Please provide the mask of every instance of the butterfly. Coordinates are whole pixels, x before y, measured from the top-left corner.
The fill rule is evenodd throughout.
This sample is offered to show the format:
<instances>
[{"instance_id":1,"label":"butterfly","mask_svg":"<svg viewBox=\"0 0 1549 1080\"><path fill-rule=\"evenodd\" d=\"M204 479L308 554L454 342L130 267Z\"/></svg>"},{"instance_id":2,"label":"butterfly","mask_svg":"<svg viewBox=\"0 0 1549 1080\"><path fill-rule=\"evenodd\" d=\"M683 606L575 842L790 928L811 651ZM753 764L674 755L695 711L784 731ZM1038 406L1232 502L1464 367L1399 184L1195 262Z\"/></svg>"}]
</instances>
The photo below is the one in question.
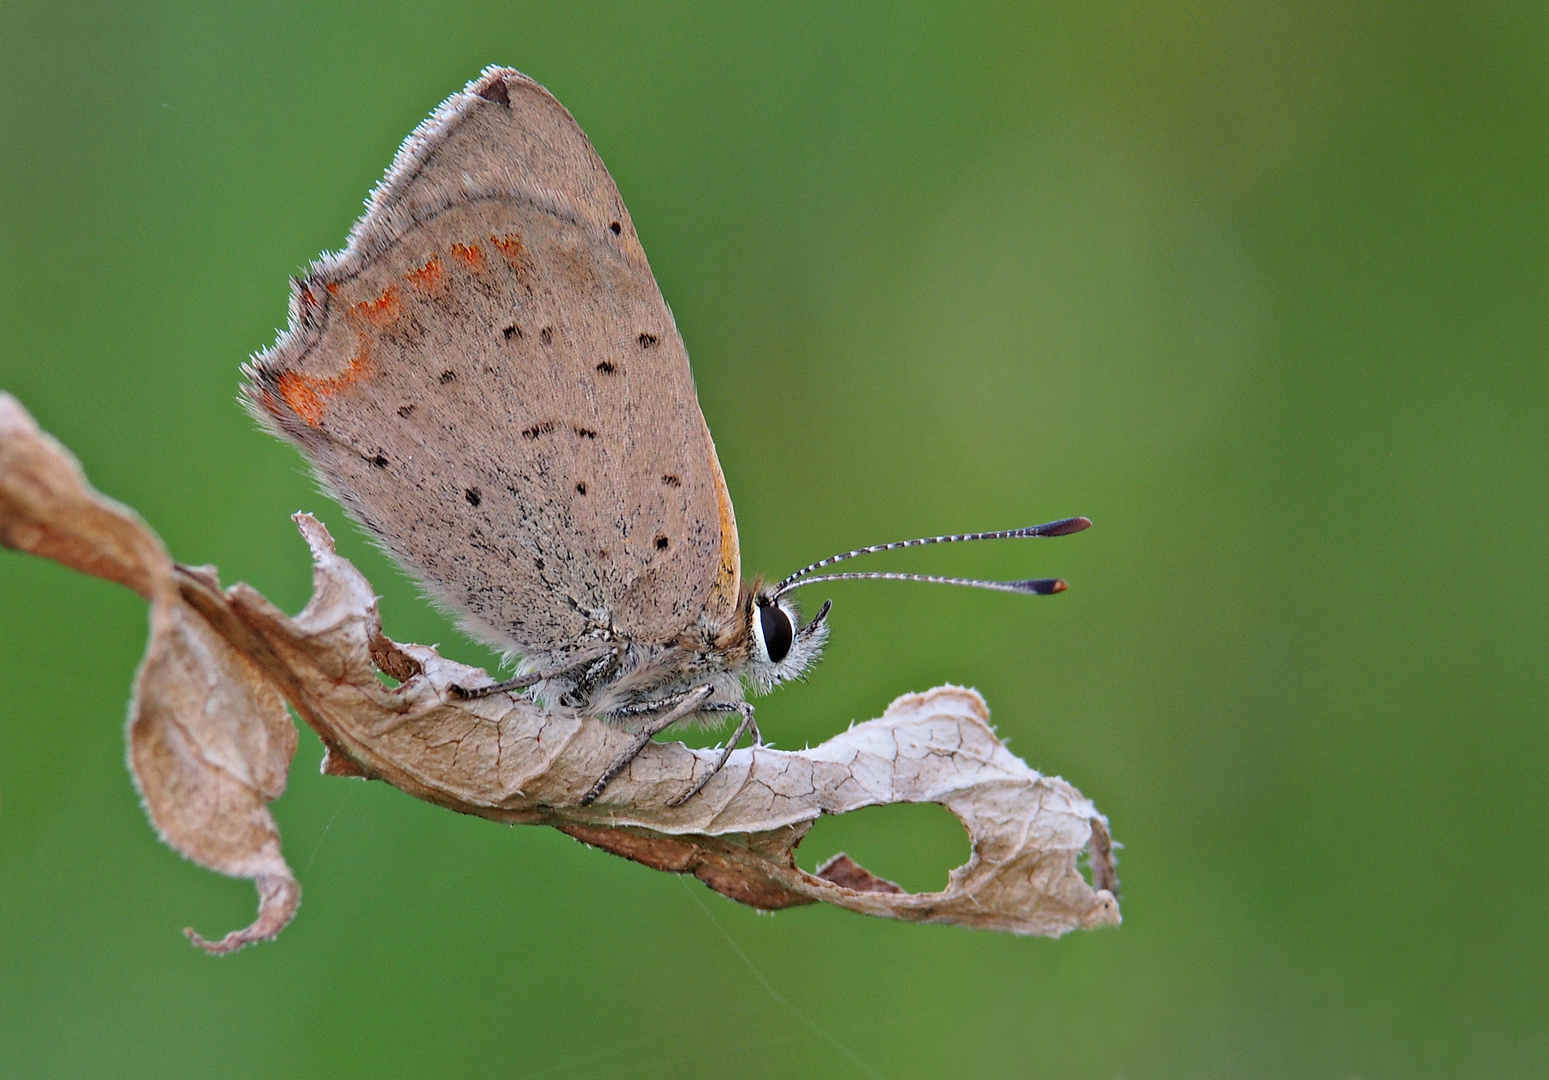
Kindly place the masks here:
<instances>
[{"instance_id":1,"label":"butterfly","mask_svg":"<svg viewBox=\"0 0 1549 1080\"><path fill-rule=\"evenodd\" d=\"M976 539L1066 535L1091 525L1081 517L1023 529L927 538L857 549L815 563L772 585L743 579L732 501L698 402L684 345L615 184L576 121L541 85L513 70L491 66L409 135L340 252L325 255L292 284L289 325L274 344L244 365L244 402L265 427L300 448L326 490L472 634L520 658L517 678L458 691L467 697L527 691L546 704L622 725L634 739L578 801L592 803L656 733L681 722L738 719L713 768L673 802L691 799L716 775L745 735L762 742L747 691L762 693L801 675L817 660L828 635L829 601L804 622L789 592L802 585L855 577L937 581L1030 594L1061 592L1058 579L994 582L897 573L816 573L852 556L924 544Z\"/></svg>"}]
</instances>

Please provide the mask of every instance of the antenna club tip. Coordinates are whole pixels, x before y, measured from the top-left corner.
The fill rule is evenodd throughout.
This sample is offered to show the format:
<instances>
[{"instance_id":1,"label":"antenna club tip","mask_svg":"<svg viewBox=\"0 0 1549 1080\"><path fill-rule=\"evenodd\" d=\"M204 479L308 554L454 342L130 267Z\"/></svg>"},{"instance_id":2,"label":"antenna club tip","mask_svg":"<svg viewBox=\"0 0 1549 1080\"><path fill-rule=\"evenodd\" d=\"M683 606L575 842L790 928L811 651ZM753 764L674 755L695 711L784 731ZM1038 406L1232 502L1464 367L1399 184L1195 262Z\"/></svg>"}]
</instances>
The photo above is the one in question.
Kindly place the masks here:
<instances>
[{"instance_id":1,"label":"antenna club tip","mask_svg":"<svg viewBox=\"0 0 1549 1080\"><path fill-rule=\"evenodd\" d=\"M1009 584L1015 591L1027 594L1045 596L1064 591L1069 587L1063 580L1059 579L1045 578L1047 579L1033 579Z\"/></svg>"},{"instance_id":2,"label":"antenna club tip","mask_svg":"<svg viewBox=\"0 0 1549 1080\"><path fill-rule=\"evenodd\" d=\"M1091 527L1093 523L1090 519L1083 516L1077 516L1054 523L1043 535L1050 537L1056 537L1074 534L1085 530Z\"/></svg>"}]
</instances>

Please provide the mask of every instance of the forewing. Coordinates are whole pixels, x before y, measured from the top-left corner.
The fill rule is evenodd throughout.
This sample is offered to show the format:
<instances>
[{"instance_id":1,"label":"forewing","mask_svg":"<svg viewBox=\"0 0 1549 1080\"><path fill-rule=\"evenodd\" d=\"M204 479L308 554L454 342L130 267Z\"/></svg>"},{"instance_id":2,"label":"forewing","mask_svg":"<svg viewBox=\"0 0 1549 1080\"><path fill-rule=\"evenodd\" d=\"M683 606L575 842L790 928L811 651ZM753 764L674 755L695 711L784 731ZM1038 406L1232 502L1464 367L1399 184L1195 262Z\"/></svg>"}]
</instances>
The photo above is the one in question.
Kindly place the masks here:
<instances>
[{"instance_id":1,"label":"forewing","mask_svg":"<svg viewBox=\"0 0 1549 1080\"><path fill-rule=\"evenodd\" d=\"M601 632L644 643L670 639L708 610L716 620L729 616L739 586L735 526L711 440L699 408L683 344L612 180L573 118L543 88L512 70L493 69L448 101L407 140L342 253L321 260L294 290L289 330L248 368L246 393L258 416L305 451L326 483L363 524L486 637L525 653L560 653Z\"/></svg>"}]
</instances>

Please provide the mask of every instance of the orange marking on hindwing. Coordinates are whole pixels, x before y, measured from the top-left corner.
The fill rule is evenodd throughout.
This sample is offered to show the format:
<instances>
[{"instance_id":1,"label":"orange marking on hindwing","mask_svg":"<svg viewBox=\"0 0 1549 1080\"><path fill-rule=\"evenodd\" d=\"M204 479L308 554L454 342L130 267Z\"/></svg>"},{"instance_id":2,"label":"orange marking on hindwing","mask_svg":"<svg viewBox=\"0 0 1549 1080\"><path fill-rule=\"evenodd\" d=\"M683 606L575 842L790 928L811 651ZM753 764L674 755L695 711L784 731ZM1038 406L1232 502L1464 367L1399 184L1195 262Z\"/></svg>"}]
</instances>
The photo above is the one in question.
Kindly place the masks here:
<instances>
[{"instance_id":1,"label":"orange marking on hindwing","mask_svg":"<svg viewBox=\"0 0 1549 1080\"><path fill-rule=\"evenodd\" d=\"M472 270L483 270L486 264L482 250L475 244L467 245L459 243L453 243L450 247L451 253L463 261Z\"/></svg>"},{"instance_id":2,"label":"orange marking on hindwing","mask_svg":"<svg viewBox=\"0 0 1549 1080\"><path fill-rule=\"evenodd\" d=\"M411 285L427 291L438 285L444 274L442 262L438 256L433 256L424 265L416 269L408 271L404 276Z\"/></svg>"},{"instance_id":3,"label":"orange marking on hindwing","mask_svg":"<svg viewBox=\"0 0 1549 1080\"><path fill-rule=\"evenodd\" d=\"M297 416L314 428L320 425L329 399L370 373L372 366L368 355L364 351L352 359L337 375L323 377L292 371L283 372L276 380L276 387L281 398Z\"/></svg>"},{"instance_id":4,"label":"orange marking on hindwing","mask_svg":"<svg viewBox=\"0 0 1549 1080\"><path fill-rule=\"evenodd\" d=\"M350 306L348 313L351 318L359 318L375 326L385 326L398 318L402 310L397 286L389 286L377 299L359 302Z\"/></svg>"},{"instance_id":5,"label":"orange marking on hindwing","mask_svg":"<svg viewBox=\"0 0 1549 1080\"><path fill-rule=\"evenodd\" d=\"M520 236L513 233L500 237L491 237L491 241L504 257L514 262L521 261L525 255L525 247Z\"/></svg>"},{"instance_id":6,"label":"orange marking on hindwing","mask_svg":"<svg viewBox=\"0 0 1549 1080\"><path fill-rule=\"evenodd\" d=\"M336 281L327 283L326 287L328 292L332 295L336 295L339 291L343 283Z\"/></svg>"},{"instance_id":7,"label":"orange marking on hindwing","mask_svg":"<svg viewBox=\"0 0 1549 1080\"><path fill-rule=\"evenodd\" d=\"M503 256L518 282L524 285L530 293L533 287L531 268L528 262L526 249L521 237L515 233L509 233L502 236L491 236L490 241Z\"/></svg>"}]
</instances>

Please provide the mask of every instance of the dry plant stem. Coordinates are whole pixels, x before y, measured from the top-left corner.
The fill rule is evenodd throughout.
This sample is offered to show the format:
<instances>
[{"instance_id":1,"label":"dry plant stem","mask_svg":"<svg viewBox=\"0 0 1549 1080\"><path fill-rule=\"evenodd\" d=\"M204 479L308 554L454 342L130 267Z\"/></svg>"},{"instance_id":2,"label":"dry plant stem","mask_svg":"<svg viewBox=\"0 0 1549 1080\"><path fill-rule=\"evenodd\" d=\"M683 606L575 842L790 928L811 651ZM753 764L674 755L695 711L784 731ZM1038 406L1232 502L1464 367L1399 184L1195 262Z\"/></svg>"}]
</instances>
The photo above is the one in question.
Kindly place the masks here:
<instances>
[{"instance_id":1,"label":"dry plant stem","mask_svg":"<svg viewBox=\"0 0 1549 1080\"><path fill-rule=\"evenodd\" d=\"M591 784L632 742L630 732L503 692L465 700L454 687L486 683L488 674L445 659L428 647L393 643L382 632L371 585L335 550L326 529L308 515L296 515L314 558L314 596L299 616L289 618L244 584L222 590L213 569L173 566L154 534L131 512L91 491L66 451L36 427L14 399L0 393L0 542L130 586L152 601L151 641L137 680L128 733L130 764L151 819L166 842L201 865L256 882L261 906L254 924L201 947L220 953L275 935L296 911L300 889L284 860L267 804L282 793L297 738L284 708L286 702L325 742L325 774L380 779L435 805L505 822L550 825L590 844L661 870L691 874L733 899L767 910L822 901L873 915L1050 936L1120 921L1107 821L1069 784L1031 770L995 737L982 699L972 691L949 686L900 698L879 719L858 725L815 748L785 752L758 745L730 753L716 772L718 752L650 742L589 806L582 803ZM796 866L794 849L818 815L889 803L935 801L955 813L969 831L973 853L939 892L910 894L839 855L812 874ZM680 806L669 800L703 780L703 791ZM1082 852L1089 853L1093 884L1077 868ZM394 689L381 684L379 670L401 681Z\"/></svg>"}]
</instances>

